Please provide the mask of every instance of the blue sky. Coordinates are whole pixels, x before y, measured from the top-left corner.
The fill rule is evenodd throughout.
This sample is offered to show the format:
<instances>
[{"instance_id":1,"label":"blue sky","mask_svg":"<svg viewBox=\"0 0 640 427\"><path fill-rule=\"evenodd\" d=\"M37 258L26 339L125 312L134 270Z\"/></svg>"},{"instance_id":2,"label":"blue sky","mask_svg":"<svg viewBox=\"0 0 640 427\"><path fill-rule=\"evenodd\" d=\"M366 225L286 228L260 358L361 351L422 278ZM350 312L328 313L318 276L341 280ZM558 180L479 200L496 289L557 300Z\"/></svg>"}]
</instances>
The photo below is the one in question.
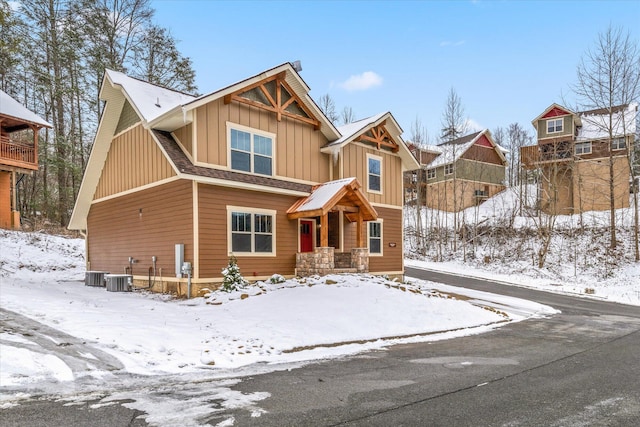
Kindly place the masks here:
<instances>
[{"instance_id":1,"label":"blue sky","mask_svg":"<svg viewBox=\"0 0 640 427\"><path fill-rule=\"evenodd\" d=\"M390 110L405 131L404 136L408 140L416 116L426 127L432 143L436 142L449 89L454 88L464 105L466 116L480 128L493 128L517 122L533 133L530 122L553 102L561 103L564 97L571 107L575 101L570 87L576 81L576 68L585 51L594 47L598 34L605 31L609 25L620 26L640 45L640 1L349 1L230 1L154 0L155 21L171 30L182 53L192 59L200 93L208 93L288 61L300 60L303 68L301 75L311 88L311 95L315 100L327 93L334 99L338 112L345 106L351 107L358 119Z\"/></svg>"}]
</instances>

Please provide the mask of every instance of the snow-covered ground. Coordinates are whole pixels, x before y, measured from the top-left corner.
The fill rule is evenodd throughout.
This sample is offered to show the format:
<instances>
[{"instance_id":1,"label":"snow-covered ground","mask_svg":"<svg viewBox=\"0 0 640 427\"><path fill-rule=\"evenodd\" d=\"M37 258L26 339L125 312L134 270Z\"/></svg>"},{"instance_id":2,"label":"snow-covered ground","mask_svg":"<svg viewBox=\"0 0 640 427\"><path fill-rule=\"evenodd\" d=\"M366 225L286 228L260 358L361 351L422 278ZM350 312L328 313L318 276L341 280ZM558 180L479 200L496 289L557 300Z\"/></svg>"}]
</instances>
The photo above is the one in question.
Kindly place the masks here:
<instances>
[{"instance_id":1,"label":"snow-covered ground","mask_svg":"<svg viewBox=\"0 0 640 427\"><path fill-rule=\"evenodd\" d=\"M446 294L455 292L438 284L416 280L399 283L372 276L342 275L288 280L282 283L259 282L232 293L217 291L204 298L174 299L169 296L138 291L130 293L107 292L104 288L84 286L83 241L38 233L0 231L1 256L0 261L0 304L2 308L16 312L75 337L120 361L124 371L144 375L188 373L193 371L230 369L258 363L272 365L336 357L384 347L394 343L433 340L483 332L509 321L517 321L532 316L543 316L555 312L552 308L518 299L472 295L473 301L463 301L451 298ZM30 337L5 331L0 334L0 385L13 387L48 381L72 381L84 376L103 376L109 373L90 367L72 369L54 354L45 354Z\"/></svg>"},{"instance_id":2,"label":"snow-covered ground","mask_svg":"<svg viewBox=\"0 0 640 427\"><path fill-rule=\"evenodd\" d=\"M529 209L519 209L520 201L529 199L529 205L535 201L535 186L528 186L520 198L519 189L509 188L477 207L468 208L457 215L458 228L464 223L468 230L478 227L479 238L465 246L458 239L456 251L453 250L451 231L445 242L440 245L435 234L427 241L425 249L420 249L413 230L416 223L415 207L405 211L405 223L407 227L406 257L405 265L500 281L511 284L614 301L627 304L640 305L640 263L634 261L633 230L634 207L632 198L629 208L616 210L617 237L618 247L614 250L608 249L610 238L608 228L610 219L608 211L585 212L581 215L559 215L552 218L537 214ZM454 224L454 214L422 208L423 227L432 230L439 227L451 230ZM544 266L539 269L537 254L543 245L538 232L544 225L548 225L553 220L553 232Z\"/></svg>"}]
</instances>

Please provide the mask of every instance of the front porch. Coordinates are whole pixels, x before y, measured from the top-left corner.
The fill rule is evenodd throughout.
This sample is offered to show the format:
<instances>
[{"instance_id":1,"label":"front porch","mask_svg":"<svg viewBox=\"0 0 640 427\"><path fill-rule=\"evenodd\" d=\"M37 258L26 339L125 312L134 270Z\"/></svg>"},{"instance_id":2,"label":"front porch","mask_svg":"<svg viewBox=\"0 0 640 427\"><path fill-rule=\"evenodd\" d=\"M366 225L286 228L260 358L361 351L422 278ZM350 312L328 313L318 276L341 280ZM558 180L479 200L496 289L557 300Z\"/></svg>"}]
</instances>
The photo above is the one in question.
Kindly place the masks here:
<instances>
[{"instance_id":1,"label":"front porch","mask_svg":"<svg viewBox=\"0 0 640 427\"><path fill-rule=\"evenodd\" d=\"M301 252L296 254L296 275L303 277L315 275L324 275L334 273L369 273L369 255L368 248L354 248L347 252L335 252L334 247L316 247L313 252Z\"/></svg>"},{"instance_id":2,"label":"front porch","mask_svg":"<svg viewBox=\"0 0 640 427\"><path fill-rule=\"evenodd\" d=\"M300 224L299 251L296 255L296 274L300 276L321 275L333 273L365 273L369 271L369 253L366 236L366 223L377 219L377 213L361 190L360 184L356 178L348 178L322 184L315 187L309 196L300 199L290 207L287 213L289 219L298 219ZM344 244L344 234L349 234L349 244ZM347 221L353 225L348 227L344 225Z\"/></svg>"}]
</instances>

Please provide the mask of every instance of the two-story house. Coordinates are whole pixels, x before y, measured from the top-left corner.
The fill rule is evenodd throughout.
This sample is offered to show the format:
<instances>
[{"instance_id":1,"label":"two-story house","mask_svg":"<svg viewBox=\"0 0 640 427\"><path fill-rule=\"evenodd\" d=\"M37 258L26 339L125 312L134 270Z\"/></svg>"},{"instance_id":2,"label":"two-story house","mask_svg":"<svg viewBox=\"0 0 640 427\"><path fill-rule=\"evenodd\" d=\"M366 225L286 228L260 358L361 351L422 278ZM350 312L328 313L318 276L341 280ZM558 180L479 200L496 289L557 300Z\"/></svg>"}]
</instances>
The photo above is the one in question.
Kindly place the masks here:
<instances>
[{"instance_id":1,"label":"two-story house","mask_svg":"<svg viewBox=\"0 0 640 427\"><path fill-rule=\"evenodd\" d=\"M557 104L553 104L531 122L537 131L537 145L522 147L520 155L522 166L527 170L537 170L539 190L539 205L544 212L556 214L572 214L587 211L610 209L611 203L610 183L614 185L613 200L615 208L629 207L630 179L629 149L633 144L636 127L638 104L632 104L614 107L610 115L606 109L576 112Z\"/></svg>"},{"instance_id":2,"label":"two-story house","mask_svg":"<svg viewBox=\"0 0 640 427\"><path fill-rule=\"evenodd\" d=\"M495 143L489 131L485 129L435 146L428 146L415 152L421 162L423 170L414 178L415 174L409 173L411 180L422 185L421 192L422 203L430 208L452 212L457 212L472 206L477 205L505 189L505 178L507 162L504 155L505 150Z\"/></svg>"},{"instance_id":3,"label":"two-story house","mask_svg":"<svg viewBox=\"0 0 640 427\"><path fill-rule=\"evenodd\" d=\"M38 169L38 138L39 130L45 127L52 128L50 124L28 109L0 89L0 228L19 228L21 223L17 200L17 183L22 175L31 174Z\"/></svg>"},{"instance_id":4,"label":"two-story house","mask_svg":"<svg viewBox=\"0 0 640 427\"><path fill-rule=\"evenodd\" d=\"M191 262L193 290L219 285L230 254L235 256L244 276L249 280L265 279L276 273L288 276L345 271L356 271L399 276L403 274L402 172L419 167L401 137L402 130L389 112L337 128L324 115L309 95L309 88L291 64L286 63L198 98L142 82L115 71L106 71L100 94L106 103L69 228L86 232L88 269L132 274L135 283L154 285L155 290L185 293L185 280L178 265L182 260Z\"/></svg>"}]
</instances>

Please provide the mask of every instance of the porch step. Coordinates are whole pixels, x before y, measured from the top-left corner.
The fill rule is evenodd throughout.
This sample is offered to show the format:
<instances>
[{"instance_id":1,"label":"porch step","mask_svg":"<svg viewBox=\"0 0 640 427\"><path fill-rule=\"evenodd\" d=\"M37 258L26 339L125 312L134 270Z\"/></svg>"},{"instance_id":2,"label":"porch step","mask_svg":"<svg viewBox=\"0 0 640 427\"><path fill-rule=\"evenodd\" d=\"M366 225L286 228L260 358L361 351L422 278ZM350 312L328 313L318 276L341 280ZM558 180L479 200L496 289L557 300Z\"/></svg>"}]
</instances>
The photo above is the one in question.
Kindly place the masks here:
<instances>
[{"instance_id":1,"label":"porch step","mask_svg":"<svg viewBox=\"0 0 640 427\"><path fill-rule=\"evenodd\" d=\"M334 268L333 271L334 274L349 273L357 273L357 269L355 268Z\"/></svg>"}]
</instances>

